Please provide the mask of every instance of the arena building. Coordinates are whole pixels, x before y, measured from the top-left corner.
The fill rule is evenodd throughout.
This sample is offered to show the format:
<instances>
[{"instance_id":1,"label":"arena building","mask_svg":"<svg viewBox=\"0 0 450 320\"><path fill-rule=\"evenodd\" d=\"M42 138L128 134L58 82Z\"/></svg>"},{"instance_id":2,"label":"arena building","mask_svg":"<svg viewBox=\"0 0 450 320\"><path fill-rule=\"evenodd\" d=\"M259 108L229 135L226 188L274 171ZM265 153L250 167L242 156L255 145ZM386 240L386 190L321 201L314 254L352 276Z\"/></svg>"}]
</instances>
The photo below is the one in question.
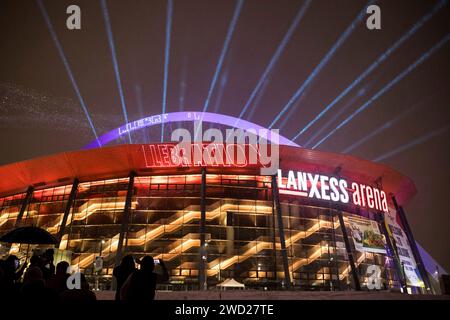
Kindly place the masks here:
<instances>
[{"instance_id":1,"label":"arena building","mask_svg":"<svg viewBox=\"0 0 450 320\"><path fill-rule=\"evenodd\" d=\"M233 279L247 287L267 290L285 288L304 290L360 290L397 288L415 293L433 292L430 278L415 242L402 207L416 192L414 184L410 179L390 167L350 156L307 149L291 145L279 145L279 170L274 175L261 175L259 164L229 165L183 165L171 163L167 156L175 143L127 144L62 153L11 164L0 167L0 235L20 226L33 225L46 229L58 239L56 256L79 268L99 288L110 289L113 269L126 253L138 258L148 254L164 261L170 273L169 289L177 290L214 288L225 280ZM2 244L2 254L24 255L26 248L18 244ZM236 146L246 149L248 145Z\"/></svg>"}]
</instances>

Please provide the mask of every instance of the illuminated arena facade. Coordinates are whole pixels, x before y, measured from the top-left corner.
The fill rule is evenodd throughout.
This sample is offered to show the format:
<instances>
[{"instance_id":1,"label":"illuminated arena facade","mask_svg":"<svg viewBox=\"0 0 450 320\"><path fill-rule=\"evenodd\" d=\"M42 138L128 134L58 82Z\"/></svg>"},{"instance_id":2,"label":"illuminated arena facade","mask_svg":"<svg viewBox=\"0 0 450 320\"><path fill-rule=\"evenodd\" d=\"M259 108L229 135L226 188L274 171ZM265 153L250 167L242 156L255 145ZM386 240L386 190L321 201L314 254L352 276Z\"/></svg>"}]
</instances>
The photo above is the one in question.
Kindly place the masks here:
<instances>
[{"instance_id":1,"label":"illuminated arena facade","mask_svg":"<svg viewBox=\"0 0 450 320\"><path fill-rule=\"evenodd\" d=\"M264 289L293 288L304 290L359 290L371 289L373 274L377 276L382 289L408 287L411 292L427 292L428 276L401 207L417 192L411 180L390 167L346 155L329 153L292 146L280 146L280 168L277 175L269 176L261 175L259 166L172 166L165 155L173 144L130 144L63 153L7 165L0 167L0 235L19 226L32 225L42 227L57 237L59 252L69 257L71 264L80 268L89 279L97 279L104 290L110 287L113 269L125 254L141 257L148 254L165 261L170 273L169 286L173 289L213 288L226 279L233 278L249 287ZM16 244L2 244L2 253L24 254L26 247ZM99 256L104 264L96 271L94 263ZM150 163L148 150L157 150Z\"/></svg>"}]
</instances>

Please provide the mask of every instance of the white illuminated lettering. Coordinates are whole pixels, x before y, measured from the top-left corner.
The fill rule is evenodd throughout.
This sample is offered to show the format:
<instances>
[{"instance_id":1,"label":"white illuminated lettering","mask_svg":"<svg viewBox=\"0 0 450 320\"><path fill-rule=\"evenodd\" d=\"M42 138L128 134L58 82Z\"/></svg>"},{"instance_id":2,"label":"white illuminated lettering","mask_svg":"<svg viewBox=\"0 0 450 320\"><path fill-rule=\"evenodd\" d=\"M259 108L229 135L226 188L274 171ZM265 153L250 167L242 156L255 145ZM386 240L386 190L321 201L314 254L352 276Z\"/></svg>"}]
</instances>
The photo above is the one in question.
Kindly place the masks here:
<instances>
[{"instance_id":1,"label":"white illuminated lettering","mask_svg":"<svg viewBox=\"0 0 450 320\"><path fill-rule=\"evenodd\" d=\"M315 197L319 199L321 199L320 193L318 189L318 184L317 186L320 176L318 175L313 175L309 173L307 174L309 181L310 179L311 186L310 191L308 196L312 198Z\"/></svg>"},{"instance_id":2,"label":"white illuminated lettering","mask_svg":"<svg viewBox=\"0 0 450 320\"><path fill-rule=\"evenodd\" d=\"M351 189L352 188L354 190L353 195L353 203L356 205L361 206L361 200L359 190L359 185L353 181Z\"/></svg>"},{"instance_id":3,"label":"white illuminated lettering","mask_svg":"<svg viewBox=\"0 0 450 320\"><path fill-rule=\"evenodd\" d=\"M338 202L345 204L351 201L355 205L388 212L388 207L386 194L382 191L371 186L360 184L352 181L350 189L347 180L329 176L302 172L291 170L287 172L287 177L283 178L283 173L281 169L277 169L277 183L281 194L308 197L322 200Z\"/></svg>"},{"instance_id":4,"label":"white illuminated lettering","mask_svg":"<svg viewBox=\"0 0 450 320\"><path fill-rule=\"evenodd\" d=\"M297 189L297 183L296 181L294 172L292 170L288 172L288 175L287 188L290 189L292 188Z\"/></svg>"},{"instance_id":5,"label":"white illuminated lettering","mask_svg":"<svg viewBox=\"0 0 450 320\"><path fill-rule=\"evenodd\" d=\"M349 197L347 189L348 185L347 186L347 181L343 179L342 179L340 180L339 181L339 185L341 192L340 197L340 201L343 203L348 203L349 199Z\"/></svg>"},{"instance_id":6,"label":"white illuminated lettering","mask_svg":"<svg viewBox=\"0 0 450 320\"><path fill-rule=\"evenodd\" d=\"M367 205L370 206L368 207L373 209L374 207L373 193L373 189L369 186L366 187L366 191Z\"/></svg>"},{"instance_id":7,"label":"white illuminated lettering","mask_svg":"<svg viewBox=\"0 0 450 320\"><path fill-rule=\"evenodd\" d=\"M327 185L329 178L326 176L322 175L320 176L321 192L321 196L323 200L330 200L330 195L326 192L328 192L330 188L329 185Z\"/></svg>"},{"instance_id":8,"label":"white illuminated lettering","mask_svg":"<svg viewBox=\"0 0 450 320\"><path fill-rule=\"evenodd\" d=\"M376 188L374 188L374 195L375 207L377 210L381 210L382 208L381 204L380 191Z\"/></svg>"},{"instance_id":9,"label":"white illuminated lettering","mask_svg":"<svg viewBox=\"0 0 450 320\"><path fill-rule=\"evenodd\" d=\"M362 206L366 206L365 195L365 190L366 186L361 184L360 187L361 204Z\"/></svg>"},{"instance_id":10,"label":"white illuminated lettering","mask_svg":"<svg viewBox=\"0 0 450 320\"><path fill-rule=\"evenodd\" d=\"M332 201L339 201L339 192L337 188L339 182L338 182L337 178L333 177L331 177L329 181L329 183L331 191L330 196Z\"/></svg>"},{"instance_id":11,"label":"white illuminated lettering","mask_svg":"<svg viewBox=\"0 0 450 320\"><path fill-rule=\"evenodd\" d=\"M383 211L388 212L387 198L385 192L383 191L381 191L382 207Z\"/></svg>"},{"instance_id":12,"label":"white illuminated lettering","mask_svg":"<svg viewBox=\"0 0 450 320\"><path fill-rule=\"evenodd\" d=\"M278 187L280 188L284 188L282 189L286 188L286 185L283 184L282 177L282 173L281 169L278 169Z\"/></svg>"},{"instance_id":13,"label":"white illuminated lettering","mask_svg":"<svg viewBox=\"0 0 450 320\"><path fill-rule=\"evenodd\" d=\"M303 191L307 191L307 180L306 173L302 172L297 172L298 186L299 190Z\"/></svg>"}]
</instances>

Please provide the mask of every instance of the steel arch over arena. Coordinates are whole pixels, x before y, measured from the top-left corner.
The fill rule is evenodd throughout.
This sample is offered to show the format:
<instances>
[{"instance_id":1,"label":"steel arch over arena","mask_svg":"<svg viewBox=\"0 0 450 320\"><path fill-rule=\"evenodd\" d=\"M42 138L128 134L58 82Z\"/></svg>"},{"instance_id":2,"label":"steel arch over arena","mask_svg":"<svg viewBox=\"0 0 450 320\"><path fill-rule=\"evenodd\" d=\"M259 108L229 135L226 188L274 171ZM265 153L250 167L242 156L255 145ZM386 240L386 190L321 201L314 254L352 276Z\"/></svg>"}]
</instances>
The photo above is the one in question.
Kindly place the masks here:
<instances>
[{"instance_id":1,"label":"steel arch over arena","mask_svg":"<svg viewBox=\"0 0 450 320\"><path fill-rule=\"evenodd\" d=\"M290 146L280 146L280 168L275 176L261 176L258 165L224 166L175 166L167 158L173 143L123 145L63 153L11 164L0 167L0 233L25 225L37 225L56 235L60 241L57 251L91 278L96 277L105 288L110 285L112 269L125 253L140 257L147 253L165 261L170 271L170 285L174 288L212 287L226 279L233 278L249 287L293 287L306 290L355 290L371 288L375 282L384 288L399 288L406 285L413 291L426 291L428 279L401 206L416 193L413 181L389 167L346 155L329 153ZM0 247L4 252L19 254L25 249L17 244ZM100 258L104 265L97 272L93 263Z\"/></svg>"},{"instance_id":2,"label":"steel arch over arena","mask_svg":"<svg viewBox=\"0 0 450 320\"><path fill-rule=\"evenodd\" d=\"M251 122L231 116L222 114L206 112L183 111L181 112L176 112L160 114L145 117L135 121L127 123L102 135L84 147L86 149L101 147L115 140L117 140L131 132L158 125L169 123L201 121L203 123L210 123L241 129L245 131L250 130L254 130L257 135L261 131L267 131L267 129L255 123ZM269 142L280 144L280 145L299 146L299 145L285 137L276 133L273 133L267 137Z\"/></svg>"}]
</instances>

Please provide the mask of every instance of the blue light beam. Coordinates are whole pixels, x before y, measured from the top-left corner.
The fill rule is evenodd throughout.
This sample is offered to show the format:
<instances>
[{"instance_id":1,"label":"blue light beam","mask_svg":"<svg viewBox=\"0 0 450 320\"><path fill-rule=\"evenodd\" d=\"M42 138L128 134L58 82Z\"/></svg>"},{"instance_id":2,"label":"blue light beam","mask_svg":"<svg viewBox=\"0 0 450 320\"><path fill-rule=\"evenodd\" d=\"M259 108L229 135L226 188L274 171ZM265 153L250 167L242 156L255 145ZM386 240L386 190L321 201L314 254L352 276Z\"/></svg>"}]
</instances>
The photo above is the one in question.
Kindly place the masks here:
<instances>
[{"instance_id":1,"label":"blue light beam","mask_svg":"<svg viewBox=\"0 0 450 320\"><path fill-rule=\"evenodd\" d=\"M213 110L214 113L218 113L218 112L220 108L224 91L227 84L228 78L228 71L227 69L221 77L219 91L217 95L217 100L216 98L215 104Z\"/></svg>"},{"instance_id":2,"label":"blue light beam","mask_svg":"<svg viewBox=\"0 0 450 320\"><path fill-rule=\"evenodd\" d=\"M255 107L259 104L263 97L266 89L270 82L270 79L266 79L263 84L254 100L253 105L253 106L250 110L249 115L248 113L247 119L252 119L257 108Z\"/></svg>"},{"instance_id":3,"label":"blue light beam","mask_svg":"<svg viewBox=\"0 0 450 320\"><path fill-rule=\"evenodd\" d=\"M325 66L331 59L335 53L352 33L357 25L362 21L366 14L366 8L370 5L376 1L369 1L366 5L363 10L361 10L355 19L343 33L321 61L315 68L308 77L298 89L288 102L282 109L275 117L268 127L270 129L274 126L276 122L280 119L283 114L291 108L295 101L301 97L306 89Z\"/></svg>"},{"instance_id":4,"label":"blue light beam","mask_svg":"<svg viewBox=\"0 0 450 320\"><path fill-rule=\"evenodd\" d=\"M435 52L439 49L450 40L450 34L448 34L429 50L421 56L412 64L398 75L385 86L374 95L360 107L348 117L332 130L323 138L312 147L312 150L316 148L320 145L336 132L347 124L357 115L362 112L366 109L375 101L386 92L388 91L396 84L431 56Z\"/></svg>"},{"instance_id":5,"label":"blue light beam","mask_svg":"<svg viewBox=\"0 0 450 320\"><path fill-rule=\"evenodd\" d=\"M110 20L109 14L105 0L100 0L101 5L103 13L105 28L107 32L107 35L110 49L112 58L115 75L116 80L118 88L121 104L122 109L125 121L126 123L130 122L128 120L126 105L123 92L120 75L119 68L117 60L116 53ZM131 135L128 131L129 142L132 143Z\"/></svg>"},{"instance_id":6,"label":"blue light beam","mask_svg":"<svg viewBox=\"0 0 450 320\"><path fill-rule=\"evenodd\" d=\"M413 106L405 110L391 120L386 122L381 126L371 132L367 135L357 141L341 151L341 153L348 153L357 148L377 135L392 127L397 123L416 110L422 105L423 105L425 101L421 101L423 102L415 104Z\"/></svg>"},{"instance_id":7,"label":"blue light beam","mask_svg":"<svg viewBox=\"0 0 450 320\"><path fill-rule=\"evenodd\" d=\"M377 157L371 161L378 162L382 161L384 160L395 155L422 143L432 138L440 135L444 133L450 129L450 124L449 124L444 127L438 129L428 133L416 139L397 148Z\"/></svg>"},{"instance_id":8,"label":"blue light beam","mask_svg":"<svg viewBox=\"0 0 450 320\"><path fill-rule=\"evenodd\" d=\"M166 113L167 95L168 75L168 71L170 56L171 29L172 24L173 6L173 0L168 0L167 11L166 23L165 40L165 53L164 70L163 91L162 114ZM164 122L161 125L161 144L164 139Z\"/></svg>"},{"instance_id":9,"label":"blue light beam","mask_svg":"<svg viewBox=\"0 0 450 320\"><path fill-rule=\"evenodd\" d=\"M81 106L88 121L90 127L96 139L98 146L102 148L102 144L100 142L95 128L86 105L77 84L72 72L69 64L57 36L49 17L45 8L41 0L35 0L42 14L48 29L50 32L53 41L57 49L73 87L77 96Z\"/></svg>"},{"instance_id":10,"label":"blue light beam","mask_svg":"<svg viewBox=\"0 0 450 320\"><path fill-rule=\"evenodd\" d=\"M289 28L276 50L269 63L260 78L257 84L253 90L244 107L240 113L238 118L242 118L247 110L251 104L256 95L267 78L280 57L284 50L287 44L290 40L294 32L297 28L302 19L311 3L311 0L307 0L300 8Z\"/></svg>"},{"instance_id":11,"label":"blue light beam","mask_svg":"<svg viewBox=\"0 0 450 320\"><path fill-rule=\"evenodd\" d=\"M308 147L312 141L324 131L346 111L361 97L365 95L369 88L369 84L367 87L363 88L360 89L357 94L352 97L345 105L332 115L332 116L325 124L320 126L320 127L308 141L308 142L303 145L304 147Z\"/></svg>"},{"instance_id":12,"label":"blue light beam","mask_svg":"<svg viewBox=\"0 0 450 320\"><path fill-rule=\"evenodd\" d=\"M204 113L208 109L210 100L213 92L221 70L224 60L226 54L234 32L244 1L245 0L238 0L233 15L231 22L228 29L224 44L222 48L216 68L208 93L207 97L204 104L203 111Z\"/></svg>"},{"instance_id":13,"label":"blue light beam","mask_svg":"<svg viewBox=\"0 0 450 320\"><path fill-rule=\"evenodd\" d=\"M144 110L142 98L142 90L140 86L141 85L136 84L134 87L135 95L136 102L138 107L140 118L144 118L145 113ZM144 130L143 133L144 142L148 144L149 143L148 139L148 135L146 130Z\"/></svg>"},{"instance_id":14,"label":"blue light beam","mask_svg":"<svg viewBox=\"0 0 450 320\"><path fill-rule=\"evenodd\" d=\"M220 83L219 90L217 94L217 98L216 98L213 110L214 113L218 113L218 112L220 108L224 92L227 84L228 78L228 74L229 70L227 69L226 69L220 78ZM209 123L209 128L213 128L214 124L215 123Z\"/></svg>"},{"instance_id":15,"label":"blue light beam","mask_svg":"<svg viewBox=\"0 0 450 320\"><path fill-rule=\"evenodd\" d=\"M188 65L188 56L184 54L183 59L183 64L181 74L181 79L179 85L179 89L180 93L179 98L179 111L183 111L185 106L185 98L187 85Z\"/></svg>"},{"instance_id":16,"label":"blue light beam","mask_svg":"<svg viewBox=\"0 0 450 320\"><path fill-rule=\"evenodd\" d=\"M203 109L203 113L208 109L210 100L211 98L223 64L225 59L226 54L234 32L244 1L245 0L238 0L234 11L232 19L228 28L227 34L222 48L216 68L213 78L210 85L207 97L205 101ZM198 141L201 140L199 136L199 131L197 130L194 135L194 141ZM200 118L200 121L203 121L203 118Z\"/></svg>"},{"instance_id":17,"label":"blue light beam","mask_svg":"<svg viewBox=\"0 0 450 320\"><path fill-rule=\"evenodd\" d=\"M384 61L396 50L405 42L411 37L428 21L432 18L434 14L440 10L448 1L444 0L440 1L424 16L407 32L395 43L382 54L356 79L343 91L329 104L311 121L296 134L291 140L295 140L307 130L323 116L327 112L332 108L345 96L356 86L362 81ZM306 144L310 143L312 141L308 141Z\"/></svg>"}]
</instances>

